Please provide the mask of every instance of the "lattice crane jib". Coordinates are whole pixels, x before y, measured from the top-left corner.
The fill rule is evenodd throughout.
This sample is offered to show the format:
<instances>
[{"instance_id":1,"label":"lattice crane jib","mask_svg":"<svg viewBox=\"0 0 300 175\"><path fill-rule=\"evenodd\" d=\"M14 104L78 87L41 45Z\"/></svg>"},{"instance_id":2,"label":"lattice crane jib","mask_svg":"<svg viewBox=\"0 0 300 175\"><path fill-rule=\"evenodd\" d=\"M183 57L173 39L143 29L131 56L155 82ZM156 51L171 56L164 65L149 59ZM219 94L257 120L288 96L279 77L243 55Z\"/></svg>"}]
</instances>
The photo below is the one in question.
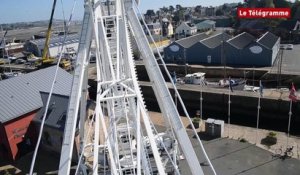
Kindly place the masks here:
<instances>
[{"instance_id":1,"label":"lattice crane jib","mask_svg":"<svg viewBox=\"0 0 300 175\"><path fill-rule=\"evenodd\" d=\"M77 120L80 115L79 132L80 148L78 158L79 171L83 174L101 174L105 173L116 174L167 174L171 171L179 173L177 163L177 142L174 137L165 132L157 134L146 110L138 83L131 47L129 32L134 36L142 55L145 59L145 66L153 84L155 93L166 121L171 121L170 126L175 130L175 134L179 142L185 145L181 147L186 157L192 173L196 175L203 174L201 167L183 126L164 79L141 26L133 5L139 2L129 0L85 0L85 10L74 76L73 84L68 111L59 169L59 175L70 174L71 161L74 147L74 142ZM93 120L86 119L83 105L86 99L87 73L90 49L92 40L95 44L97 79L97 94L96 107ZM171 170L166 167L172 165ZM94 123L90 126L88 122Z\"/></svg>"}]
</instances>

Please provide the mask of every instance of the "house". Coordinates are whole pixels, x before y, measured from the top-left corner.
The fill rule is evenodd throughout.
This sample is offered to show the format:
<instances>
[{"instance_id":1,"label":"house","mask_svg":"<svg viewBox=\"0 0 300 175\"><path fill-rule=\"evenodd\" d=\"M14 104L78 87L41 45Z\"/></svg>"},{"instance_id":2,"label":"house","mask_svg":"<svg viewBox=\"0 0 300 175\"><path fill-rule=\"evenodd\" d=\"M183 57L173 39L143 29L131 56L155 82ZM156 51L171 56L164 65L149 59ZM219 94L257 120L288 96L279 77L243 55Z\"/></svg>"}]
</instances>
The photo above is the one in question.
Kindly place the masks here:
<instances>
[{"instance_id":1,"label":"house","mask_svg":"<svg viewBox=\"0 0 300 175\"><path fill-rule=\"evenodd\" d=\"M170 22L169 21L167 18L163 18L162 21L162 35L165 36L169 37L173 35L174 33L174 29L172 23Z\"/></svg>"},{"instance_id":2,"label":"house","mask_svg":"<svg viewBox=\"0 0 300 175\"><path fill-rule=\"evenodd\" d=\"M56 68L55 66L29 73L10 79L0 81L0 94L1 98L0 109L0 157L4 157L5 160L14 160L33 149L35 145L37 134L32 125L32 121L37 117L39 112L45 104L42 97L44 93L49 93ZM59 69L57 78L53 92L53 94L60 96L69 96L71 91L72 81L72 75L60 68Z\"/></svg>"},{"instance_id":3,"label":"house","mask_svg":"<svg viewBox=\"0 0 300 175\"><path fill-rule=\"evenodd\" d=\"M211 20L216 22L215 26L218 27L232 27L233 22L232 21L231 17L229 16L205 16L207 17L194 18L192 19L193 23L197 24L197 23L207 20Z\"/></svg>"},{"instance_id":4,"label":"house","mask_svg":"<svg viewBox=\"0 0 300 175\"><path fill-rule=\"evenodd\" d=\"M153 35L161 35L162 30L161 27L160 23L149 23L151 24L147 24L147 26L152 36ZM148 34L148 31L145 32Z\"/></svg>"},{"instance_id":5,"label":"house","mask_svg":"<svg viewBox=\"0 0 300 175\"><path fill-rule=\"evenodd\" d=\"M215 26L216 22L211 20L207 20L200 22L195 25L196 26L198 31L214 30L215 30Z\"/></svg>"},{"instance_id":6,"label":"house","mask_svg":"<svg viewBox=\"0 0 300 175\"><path fill-rule=\"evenodd\" d=\"M193 35L197 33L197 27L193 24L189 22L183 22L176 28L175 32L177 35L188 36L189 36Z\"/></svg>"},{"instance_id":7,"label":"house","mask_svg":"<svg viewBox=\"0 0 300 175\"><path fill-rule=\"evenodd\" d=\"M24 50L32 53L36 56L41 57L42 55L45 44L45 38L43 38L41 39L31 40L26 42L24 46ZM64 37L64 35L60 36L55 36L50 38L49 47L49 56L52 57L56 57L60 52L61 47L63 43ZM78 50L79 40L79 35L77 34L70 34L68 35L67 35L64 46L64 50L61 51L64 53L69 53L70 51L72 52Z\"/></svg>"},{"instance_id":8,"label":"house","mask_svg":"<svg viewBox=\"0 0 300 175\"><path fill-rule=\"evenodd\" d=\"M208 16L215 16L216 14L216 8L212 7L207 7L205 10L205 15Z\"/></svg>"}]
</instances>

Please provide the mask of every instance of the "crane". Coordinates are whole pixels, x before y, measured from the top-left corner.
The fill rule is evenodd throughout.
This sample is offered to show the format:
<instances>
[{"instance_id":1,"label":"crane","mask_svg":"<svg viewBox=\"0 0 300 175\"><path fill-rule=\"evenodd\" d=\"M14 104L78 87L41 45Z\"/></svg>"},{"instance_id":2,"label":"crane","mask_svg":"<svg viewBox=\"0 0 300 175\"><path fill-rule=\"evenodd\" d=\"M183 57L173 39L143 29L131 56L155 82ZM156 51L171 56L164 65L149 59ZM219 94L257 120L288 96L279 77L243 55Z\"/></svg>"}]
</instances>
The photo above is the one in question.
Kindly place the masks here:
<instances>
[{"instance_id":1,"label":"crane","mask_svg":"<svg viewBox=\"0 0 300 175\"><path fill-rule=\"evenodd\" d=\"M53 3L50 18L48 25L48 27L46 35L44 48L42 53L42 57L41 59L37 61L37 66L40 68L48 67L49 66L54 65L54 64L56 61L56 59L51 57L49 57L49 46L51 35L52 26L53 22L53 18L56 6L56 4L57 0L53 0ZM69 70L71 67L71 62L68 60L63 59L60 63L60 67L64 68L62 69Z\"/></svg>"},{"instance_id":2,"label":"crane","mask_svg":"<svg viewBox=\"0 0 300 175\"><path fill-rule=\"evenodd\" d=\"M43 67L44 67L50 64L50 65L54 63L55 61L55 59L48 56L50 37L51 39L51 34L53 19L54 14L57 0L54 0L53 2L50 18L48 25L48 27L46 35L44 48L42 53L42 57L41 60L38 61L38 66Z\"/></svg>"},{"instance_id":3,"label":"crane","mask_svg":"<svg viewBox=\"0 0 300 175\"><path fill-rule=\"evenodd\" d=\"M82 174L127 174L158 174L162 175L169 174L180 174L178 163L178 155L181 148L192 175L202 175L203 171L180 117L164 78L141 25L136 8L138 1L134 0L84 0L84 15L74 74L73 83L70 98L59 165L59 175L70 174L73 152L75 145L75 136L79 142L79 152L77 156L78 165L75 172ZM166 127L165 132L158 133L150 118L138 83L131 47L130 32L135 39L142 57L162 113ZM91 122L86 116L87 86L87 77L91 46L91 42L95 43L97 78L97 90L96 107Z\"/></svg>"}]
</instances>

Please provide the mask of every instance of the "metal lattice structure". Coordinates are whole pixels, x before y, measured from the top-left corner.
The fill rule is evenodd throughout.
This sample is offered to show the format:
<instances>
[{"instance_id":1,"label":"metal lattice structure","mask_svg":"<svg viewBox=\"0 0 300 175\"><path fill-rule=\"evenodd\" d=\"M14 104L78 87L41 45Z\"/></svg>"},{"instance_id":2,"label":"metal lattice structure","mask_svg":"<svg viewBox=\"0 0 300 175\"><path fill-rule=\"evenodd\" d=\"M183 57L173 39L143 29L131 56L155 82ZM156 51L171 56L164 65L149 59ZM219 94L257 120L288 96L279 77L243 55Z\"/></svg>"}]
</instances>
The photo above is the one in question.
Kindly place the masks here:
<instances>
[{"instance_id":1,"label":"metal lattice structure","mask_svg":"<svg viewBox=\"0 0 300 175\"><path fill-rule=\"evenodd\" d=\"M135 9L136 0L85 0L85 10L72 87L60 161L59 174L63 175L70 174L76 129L79 128L79 135L80 149L78 161L80 174L147 174L180 174L177 163L179 145L186 159L192 174L197 175L203 174L201 166L186 132L155 57L145 35L137 13ZM131 47L129 31L131 32L136 41L150 79L166 124L166 132L162 133L157 132L148 115L138 83ZM86 110L87 84L87 74L92 40L95 44L96 48L97 88L97 99L92 129L87 127ZM89 142L89 136L93 136Z\"/></svg>"}]
</instances>

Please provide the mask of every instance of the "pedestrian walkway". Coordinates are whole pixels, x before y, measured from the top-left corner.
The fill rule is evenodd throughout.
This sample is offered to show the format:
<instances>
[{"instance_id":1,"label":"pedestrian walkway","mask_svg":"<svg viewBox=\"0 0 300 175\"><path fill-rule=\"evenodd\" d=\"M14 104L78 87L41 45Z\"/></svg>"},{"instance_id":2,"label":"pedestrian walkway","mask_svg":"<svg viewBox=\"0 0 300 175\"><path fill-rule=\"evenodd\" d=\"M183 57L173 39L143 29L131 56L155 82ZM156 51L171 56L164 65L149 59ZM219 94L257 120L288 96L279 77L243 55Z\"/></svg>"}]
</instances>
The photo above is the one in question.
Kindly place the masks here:
<instances>
[{"instance_id":1,"label":"pedestrian walkway","mask_svg":"<svg viewBox=\"0 0 300 175\"><path fill-rule=\"evenodd\" d=\"M284 151L288 145L288 147L294 146L293 147L293 157L299 159L300 159L300 138L298 137L290 136L288 140L287 139L287 134L282 132L273 131L269 130L261 129L256 130L256 128L241 126L230 124L232 125L225 124L224 134L223 137L228 137L232 139L239 140L243 139L243 140L248 142L251 144L256 144L256 146L269 151L275 154L275 150L281 148L281 146ZM268 146L261 144L261 140L266 137L269 133L269 132L273 132L276 133L277 143L271 146ZM150 117L154 124L157 125L164 126L164 120L161 113L155 112L149 112ZM189 120L185 117L181 117L184 126L189 130L190 130L188 126L190 125ZM204 133L205 129L205 121L202 121L199 129L197 129L198 132L203 131Z\"/></svg>"}]
</instances>

